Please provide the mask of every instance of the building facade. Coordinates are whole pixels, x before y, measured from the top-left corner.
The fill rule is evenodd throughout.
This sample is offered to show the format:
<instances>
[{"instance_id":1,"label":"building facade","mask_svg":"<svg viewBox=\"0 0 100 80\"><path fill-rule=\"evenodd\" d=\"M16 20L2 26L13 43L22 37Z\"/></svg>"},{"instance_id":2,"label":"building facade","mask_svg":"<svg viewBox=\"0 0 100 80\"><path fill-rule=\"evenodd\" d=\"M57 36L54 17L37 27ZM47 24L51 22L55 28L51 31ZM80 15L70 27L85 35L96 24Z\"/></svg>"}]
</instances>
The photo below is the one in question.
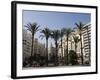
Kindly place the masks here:
<instances>
[{"instance_id":1,"label":"building facade","mask_svg":"<svg viewBox=\"0 0 100 80\"><path fill-rule=\"evenodd\" d=\"M23 60L25 60L25 59L30 57L31 56L31 51L32 41L32 37L31 33L24 29L23 30L23 39L22 37L23 41L22 40L23 44ZM34 47L33 48L34 54L32 54L32 55L37 54L41 56L45 56L45 50L46 52L45 44L40 43L36 37L34 40L34 45L33 43Z\"/></svg>"},{"instance_id":2,"label":"building facade","mask_svg":"<svg viewBox=\"0 0 100 80\"><path fill-rule=\"evenodd\" d=\"M83 26L82 35L82 47L83 57L84 63L88 63L89 64L90 63L90 59L91 55L90 57L91 53L91 28L90 24L86 24L84 28ZM62 46L61 48L61 43L59 40L58 54L59 57L64 57L66 53L67 44L66 37L65 35L63 38ZM69 37L68 44L68 53L70 50L74 50L75 52L75 44L72 34L75 34L78 38L79 36L79 40L81 38L80 37L77 30L74 32L73 31ZM77 49L76 47L77 51L78 52L76 52L78 57L78 61L81 65L81 41L79 41L77 44ZM63 54L61 50L63 49Z\"/></svg>"},{"instance_id":3,"label":"building facade","mask_svg":"<svg viewBox=\"0 0 100 80\"><path fill-rule=\"evenodd\" d=\"M90 60L91 56L91 28L90 24L86 24L85 26L87 27L84 27L82 34L83 34L83 40L82 38L83 42L83 46L84 58L84 62L86 62L90 64L91 62L91 58Z\"/></svg>"}]
</instances>

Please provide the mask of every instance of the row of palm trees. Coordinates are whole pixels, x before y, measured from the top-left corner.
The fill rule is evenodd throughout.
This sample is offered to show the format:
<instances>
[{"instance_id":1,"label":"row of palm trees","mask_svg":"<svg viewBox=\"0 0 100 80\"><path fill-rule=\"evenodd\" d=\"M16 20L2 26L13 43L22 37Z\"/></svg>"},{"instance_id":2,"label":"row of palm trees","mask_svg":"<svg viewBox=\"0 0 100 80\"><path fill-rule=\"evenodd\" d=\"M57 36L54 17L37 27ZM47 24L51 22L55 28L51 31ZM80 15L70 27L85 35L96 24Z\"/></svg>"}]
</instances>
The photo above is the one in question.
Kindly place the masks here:
<instances>
[{"instance_id":1,"label":"row of palm trees","mask_svg":"<svg viewBox=\"0 0 100 80\"><path fill-rule=\"evenodd\" d=\"M63 28L60 30L51 30L48 28L47 27L41 30L39 28L40 26L36 23L29 23L26 25L25 26L27 29L28 30L31 32L32 36L32 40L31 44L32 42L31 51L31 56L33 56L34 52L34 37L36 33L36 32L40 30L40 33L43 34L39 36L42 38L45 37L46 41L46 64L48 67L48 42L49 38L50 38L54 39L55 43L55 50L56 48L55 57L56 55L55 60L55 65L57 65L58 60L57 56L58 58L58 41L60 38L61 44L61 51L63 54L62 42L64 34L66 37L67 46L66 47L66 54L65 55L66 59L65 57L66 61L65 59L65 64L68 65L68 45L69 37L72 33L74 31L69 28ZM82 42L82 31L84 28L85 24L84 24L81 22L77 23L75 23L76 27L75 26L75 30L76 28L80 37L80 38L79 40L79 37L75 36L76 35L73 35L73 39L75 44L75 52L77 52L77 43L80 41L81 43L81 61L83 65L83 57ZM88 30L87 31L88 33ZM89 39L89 36L88 37Z\"/></svg>"}]
</instances>

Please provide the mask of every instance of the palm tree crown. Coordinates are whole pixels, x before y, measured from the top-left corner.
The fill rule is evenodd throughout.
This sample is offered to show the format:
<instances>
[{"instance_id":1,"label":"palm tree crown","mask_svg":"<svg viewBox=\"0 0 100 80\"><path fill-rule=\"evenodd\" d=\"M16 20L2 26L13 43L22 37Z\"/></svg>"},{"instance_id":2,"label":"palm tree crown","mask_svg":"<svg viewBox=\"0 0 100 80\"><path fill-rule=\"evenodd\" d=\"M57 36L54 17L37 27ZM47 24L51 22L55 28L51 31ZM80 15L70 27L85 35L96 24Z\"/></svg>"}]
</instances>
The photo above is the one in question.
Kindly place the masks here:
<instances>
[{"instance_id":1,"label":"palm tree crown","mask_svg":"<svg viewBox=\"0 0 100 80\"><path fill-rule=\"evenodd\" d=\"M75 23L76 27L75 27L77 30L80 36L82 33L82 32L84 25L82 22L78 22L80 23Z\"/></svg>"},{"instance_id":2,"label":"palm tree crown","mask_svg":"<svg viewBox=\"0 0 100 80\"><path fill-rule=\"evenodd\" d=\"M26 30L29 30L32 34L33 35L38 31L40 26L38 26L38 24L34 22L35 23L29 23L26 25L24 26L28 29Z\"/></svg>"},{"instance_id":3,"label":"palm tree crown","mask_svg":"<svg viewBox=\"0 0 100 80\"><path fill-rule=\"evenodd\" d=\"M70 28L64 28L64 31L65 35L69 37L69 36L72 31Z\"/></svg>"},{"instance_id":4,"label":"palm tree crown","mask_svg":"<svg viewBox=\"0 0 100 80\"><path fill-rule=\"evenodd\" d=\"M60 35L60 31L59 30L55 30L51 32L51 37L56 41L59 39Z\"/></svg>"},{"instance_id":5,"label":"palm tree crown","mask_svg":"<svg viewBox=\"0 0 100 80\"><path fill-rule=\"evenodd\" d=\"M45 28L40 32L44 34L45 35L39 35L46 38L47 40L49 38L51 33L50 29L46 28Z\"/></svg>"}]
</instances>

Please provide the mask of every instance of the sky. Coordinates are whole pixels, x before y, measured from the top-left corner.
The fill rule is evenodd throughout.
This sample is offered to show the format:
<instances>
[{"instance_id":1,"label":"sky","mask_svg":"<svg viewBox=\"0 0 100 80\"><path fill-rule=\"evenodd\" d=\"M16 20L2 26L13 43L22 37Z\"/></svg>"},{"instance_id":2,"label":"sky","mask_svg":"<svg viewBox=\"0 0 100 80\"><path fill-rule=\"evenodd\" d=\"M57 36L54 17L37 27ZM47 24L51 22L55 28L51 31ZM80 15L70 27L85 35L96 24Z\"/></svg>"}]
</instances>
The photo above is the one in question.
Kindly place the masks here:
<instances>
[{"instance_id":1,"label":"sky","mask_svg":"<svg viewBox=\"0 0 100 80\"><path fill-rule=\"evenodd\" d=\"M76 28L75 24L76 22L80 22L80 21L84 23L85 24L90 23L91 21L91 14L87 13L80 13L76 12L78 13L64 12L59 12L45 11L41 11L27 10L23 10L23 15L22 13L23 17L23 27L29 23L33 23L35 22L40 26L39 29L45 29L43 28L47 27L52 30L54 30L59 29L60 31L60 29L66 27L64 28L69 28L73 29L75 26ZM39 38L39 37L41 34L39 30L35 35L35 38L38 38L38 41L42 43L45 43L45 38L43 39ZM49 42L48 44L49 48L51 44L52 43L54 47L54 43L53 39L49 38Z\"/></svg>"}]
</instances>

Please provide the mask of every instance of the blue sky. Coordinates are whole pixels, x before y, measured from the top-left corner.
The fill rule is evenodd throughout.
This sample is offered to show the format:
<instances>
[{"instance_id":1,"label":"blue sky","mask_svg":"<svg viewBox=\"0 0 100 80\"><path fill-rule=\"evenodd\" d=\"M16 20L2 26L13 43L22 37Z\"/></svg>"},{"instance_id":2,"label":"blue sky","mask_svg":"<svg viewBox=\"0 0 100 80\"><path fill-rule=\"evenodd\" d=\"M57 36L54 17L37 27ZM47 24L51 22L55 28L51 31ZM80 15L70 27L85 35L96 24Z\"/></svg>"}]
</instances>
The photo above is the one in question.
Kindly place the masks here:
<instances>
[{"instance_id":1,"label":"blue sky","mask_svg":"<svg viewBox=\"0 0 100 80\"><path fill-rule=\"evenodd\" d=\"M29 23L30 22L36 22L40 25L40 29L42 29L46 27L47 27L52 30L64 28L62 27L71 28L73 29L75 27L75 23L77 22L81 22L80 21L84 23L85 24L91 22L91 14L87 13L78 13L64 12L58 12L44 11L37 11L31 10L33 11L29 10L23 10L23 25L25 25ZM38 31L35 36L35 38L38 38L38 41L42 43L45 43L45 38L41 40L41 39L38 37L42 34ZM51 39L49 39L49 47L51 43L54 44L54 41Z\"/></svg>"}]
</instances>

